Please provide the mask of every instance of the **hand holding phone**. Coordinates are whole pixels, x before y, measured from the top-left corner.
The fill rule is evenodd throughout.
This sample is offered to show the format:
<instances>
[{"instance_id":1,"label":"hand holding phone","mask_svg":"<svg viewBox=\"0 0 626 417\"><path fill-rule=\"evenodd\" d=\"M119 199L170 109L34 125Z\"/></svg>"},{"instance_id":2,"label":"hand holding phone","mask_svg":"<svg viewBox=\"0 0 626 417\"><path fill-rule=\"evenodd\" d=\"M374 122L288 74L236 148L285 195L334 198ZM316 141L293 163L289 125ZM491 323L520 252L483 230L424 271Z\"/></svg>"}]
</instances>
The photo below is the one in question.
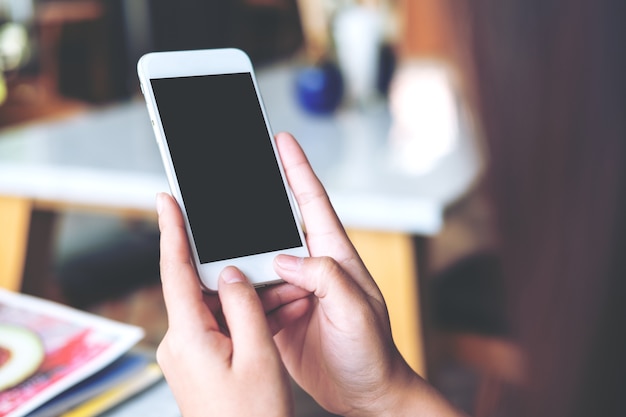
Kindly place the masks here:
<instances>
[{"instance_id":1,"label":"hand holding phone","mask_svg":"<svg viewBox=\"0 0 626 417\"><path fill-rule=\"evenodd\" d=\"M228 265L237 266L256 287L281 281L272 268L273 258L280 252L303 257L308 255L300 218L277 153L250 59L243 51L234 49L204 50L147 53L138 61L138 74L172 194L182 209L194 263L203 287L210 290L217 290L217 278L221 270Z\"/></svg>"},{"instance_id":2,"label":"hand holding phone","mask_svg":"<svg viewBox=\"0 0 626 417\"><path fill-rule=\"evenodd\" d=\"M186 244L182 214L170 196L161 195L159 199L159 222L163 255L161 266L164 297L168 315L168 330L159 347L157 357L181 410L185 416L202 415L267 415L269 410L280 416L293 415L291 385L285 371L321 405L334 414L391 415L410 415L422 412L443 416L458 416L462 415L408 366L394 345L387 311L381 293L350 242L321 184L310 167L302 150L289 134L278 134L276 143L296 198L307 202L302 207L302 215L309 231L307 238L312 257L304 258L281 255L275 258L276 271L288 283L255 291L235 267L222 270L218 304L216 295L202 296L200 288L194 283L195 272L189 263L189 248ZM241 396L242 391L255 393Z\"/></svg>"}]
</instances>

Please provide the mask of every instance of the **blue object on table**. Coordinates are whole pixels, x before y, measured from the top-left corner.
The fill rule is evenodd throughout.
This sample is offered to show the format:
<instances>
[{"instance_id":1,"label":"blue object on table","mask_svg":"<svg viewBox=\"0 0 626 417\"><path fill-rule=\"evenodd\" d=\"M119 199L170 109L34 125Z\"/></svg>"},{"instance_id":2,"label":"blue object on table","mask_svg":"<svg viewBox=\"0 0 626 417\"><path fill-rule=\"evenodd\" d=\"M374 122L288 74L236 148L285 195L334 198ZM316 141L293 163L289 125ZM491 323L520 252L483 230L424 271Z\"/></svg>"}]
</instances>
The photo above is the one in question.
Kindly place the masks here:
<instances>
[{"instance_id":1,"label":"blue object on table","mask_svg":"<svg viewBox=\"0 0 626 417\"><path fill-rule=\"evenodd\" d=\"M340 104L343 96L343 81L342 76L337 66L329 61L319 65L302 68L296 75L295 86L296 90L297 100L301 107L307 111L314 114L329 114L335 111Z\"/></svg>"}]
</instances>

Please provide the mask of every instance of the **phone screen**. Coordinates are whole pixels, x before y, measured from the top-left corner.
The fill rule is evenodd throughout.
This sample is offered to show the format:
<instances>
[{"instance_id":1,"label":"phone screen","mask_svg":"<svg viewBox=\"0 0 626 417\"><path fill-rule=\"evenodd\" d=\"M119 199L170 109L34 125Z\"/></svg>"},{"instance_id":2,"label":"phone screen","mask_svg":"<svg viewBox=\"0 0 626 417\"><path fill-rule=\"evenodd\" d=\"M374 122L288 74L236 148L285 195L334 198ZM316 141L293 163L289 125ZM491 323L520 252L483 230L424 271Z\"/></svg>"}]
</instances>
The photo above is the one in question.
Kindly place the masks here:
<instances>
[{"instance_id":1,"label":"phone screen","mask_svg":"<svg viewBox=\"0 0 626 417\"><path fill-rule=\"evenodd\" d=\"M250 72L231 74L151 79L151 83L164 131L183 199L200 262L204 263L303 246L282 179Z\"/></svg>"}]
</instances>

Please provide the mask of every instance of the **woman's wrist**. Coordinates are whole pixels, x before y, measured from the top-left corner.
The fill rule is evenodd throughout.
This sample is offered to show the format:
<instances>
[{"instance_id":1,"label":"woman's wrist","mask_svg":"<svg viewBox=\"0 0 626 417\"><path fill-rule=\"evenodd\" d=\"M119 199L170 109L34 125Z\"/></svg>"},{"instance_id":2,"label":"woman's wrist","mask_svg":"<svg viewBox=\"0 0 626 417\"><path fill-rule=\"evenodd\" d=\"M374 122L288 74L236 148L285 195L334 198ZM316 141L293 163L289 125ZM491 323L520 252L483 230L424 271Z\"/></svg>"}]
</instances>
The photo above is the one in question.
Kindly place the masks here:
<instances>
[{"instance_id":1,"label":"woman's wrist","mask_svg":"<svg viewBox=\"0 0 626 417\"><path fill-rule=\"evenodd\" d=\"M465 415L450 404L437 390L416 374L412 382L399 389L392 389L392 397L388 403L384 410L380 410L375 415L379 417L384 416L415 416L460 417Z\"/></svg>"},{"instance_id":2,"label":"woman's wrist","mask_svg":"<svg viewBox=\"0 0 626 417\"><path fill-rule=\"evenodd\" d=\"M415 372L402 360L402 364L385 387L381 387L384 391L372 405L371 409L356 413L354 417L384 417L413 416L460 417L465 415L448 401L432 386Z\"/></svg>"}]
</instances>

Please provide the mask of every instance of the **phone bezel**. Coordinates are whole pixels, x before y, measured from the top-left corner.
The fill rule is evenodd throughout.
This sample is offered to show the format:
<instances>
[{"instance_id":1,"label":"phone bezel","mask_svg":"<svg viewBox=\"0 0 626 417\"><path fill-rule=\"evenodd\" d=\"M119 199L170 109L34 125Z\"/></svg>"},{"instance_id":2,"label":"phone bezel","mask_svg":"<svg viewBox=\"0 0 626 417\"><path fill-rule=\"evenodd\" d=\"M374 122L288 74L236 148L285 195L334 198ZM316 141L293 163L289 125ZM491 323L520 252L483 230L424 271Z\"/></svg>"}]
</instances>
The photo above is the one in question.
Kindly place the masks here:
<instances>
[{"instance_id":1,"label":"phone bezel","mask_svg":"<svg viewBox=\"0 0 626 417\"><path fill-rule=\"evenodd\" d=\"M276 255L283 253L304 257L309 255L304 233L302 220L295 199L286 179L283 167L275 145L274 138L260 92L252 63L246 53L238 49L227 48L221 49L156 52L148 53L139 59L137 66L142 91L144 96L172 195L180 206L184 219L193 260L204 290L216 291L219 274L223 268L229 265L237 266L256 287L282 282L273 270L273 260ZM159 110L151 84L150 79L239 73L246 72L250 74L269 138L296 225L302 246L284 250L273 251L207 263L200 263L189 221L159 113Z\"/></svg>"}]
</instances>

